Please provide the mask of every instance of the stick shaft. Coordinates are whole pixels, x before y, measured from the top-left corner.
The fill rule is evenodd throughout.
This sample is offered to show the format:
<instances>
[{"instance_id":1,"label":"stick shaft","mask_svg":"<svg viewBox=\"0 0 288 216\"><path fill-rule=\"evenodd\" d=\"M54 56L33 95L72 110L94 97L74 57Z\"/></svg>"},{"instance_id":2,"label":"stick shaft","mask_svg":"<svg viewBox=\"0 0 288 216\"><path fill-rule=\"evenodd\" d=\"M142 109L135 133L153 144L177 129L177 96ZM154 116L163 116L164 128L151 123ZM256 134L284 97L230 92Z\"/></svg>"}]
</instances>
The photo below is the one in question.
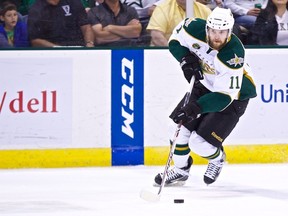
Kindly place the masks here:
<instances>
[{"instance_id":1,"label":"stick shaft","mask_svg":"<svg viewBox=\"0 0 288 216\"><path fill-rule=\"evenodd\" d=\"M158 195L159 196L160 196L163 188L165 184L166 179L168 170L171 164L171 163L174 153L176 145L176 141L180 131L182 124L182 122L180 122L177 126L177 128L174 135L170 149L168 157L163 174L163 176L161 184L159 188ZM193 75L190 82L190 87L188 92L186 93L184 102L183 106L187 105L187 104L189 101L192 90L194 85L195 79L195 78Z\"/></svg>"}]
</instances>

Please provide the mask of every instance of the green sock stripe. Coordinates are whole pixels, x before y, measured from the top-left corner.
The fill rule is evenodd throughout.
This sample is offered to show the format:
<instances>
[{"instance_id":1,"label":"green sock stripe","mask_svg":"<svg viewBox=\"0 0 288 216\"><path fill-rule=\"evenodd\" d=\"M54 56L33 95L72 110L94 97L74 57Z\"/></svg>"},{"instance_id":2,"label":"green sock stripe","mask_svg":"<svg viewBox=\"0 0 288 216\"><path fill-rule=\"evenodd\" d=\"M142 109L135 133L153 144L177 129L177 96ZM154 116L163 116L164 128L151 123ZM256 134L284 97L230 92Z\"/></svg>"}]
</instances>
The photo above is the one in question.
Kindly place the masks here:
<instances>
[{"instance_id":1,"label":"green sock stripe","mask_svg":"<svg viewBox=\"0 0 288 216\"><path fill-rule=\"evenodd\" d=\"M213 154L209 156L205 157L202 158L209 159L213 159L219 156L220 154L220 148L218 148L216 152Z\"/></svg>"},{"instance_id":2,"label":"green sock stripe","mask_svg":"<svg viewBox=\"0 0 288 216\"><path fill-rule=\"evenodd\" d=\"M184 144L177 144L177 142L175 148L187 148L185 147L189 148L189 144L188 143ZM170 148L172 145L172 141L170 141Z\"/></svg>"},{"instance_id":3,"label":"green sock stripe","mask_svg":"<svg viewBox=\"0 0 288 216\"><path fill-rule=\"evenodd\" d=\"M186 155L190 153L190 149L188 143L186 144L176 144L176 145L174 153L176 155Z\"/></svg>"}]
</instances>

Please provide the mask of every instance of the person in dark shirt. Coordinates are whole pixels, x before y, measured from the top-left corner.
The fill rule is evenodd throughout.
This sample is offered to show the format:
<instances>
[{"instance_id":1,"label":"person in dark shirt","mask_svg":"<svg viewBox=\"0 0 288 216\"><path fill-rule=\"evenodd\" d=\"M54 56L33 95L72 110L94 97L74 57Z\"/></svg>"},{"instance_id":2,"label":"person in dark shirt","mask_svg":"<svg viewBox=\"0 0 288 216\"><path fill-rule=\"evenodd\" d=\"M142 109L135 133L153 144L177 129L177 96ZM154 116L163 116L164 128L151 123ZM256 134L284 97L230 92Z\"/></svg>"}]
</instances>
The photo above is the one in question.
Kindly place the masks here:
<instances>
[{"instance_id":1,"label":"person in dark shirt","mask_svg":"<svg viewBox=\"0 0 288 216\"><path fill-rule=\"evenodd\" d=\"M97 44L97 46L103 45L106 46L120 46L124 45L131 46L137 45L137 40L140 36L142 28L140 23L136 9L132 7L123 4L118 0L104 0L104 2L95 7L90 9L88 13L88 18L93 30Z\"/></svg>"},{"instance_id":2,"label":"person in dark shirt","mask_svg":"<svg viewBox=\"0 0 288 216\"><path fill-rule=\"evenodd\" d=\"M31 7L29 11L28 18L28 31L32 46L37 47L44 47L67 46L79 46L94 47L94 42L93 33L90 25L87 18L87 14L80 0L37 0Z\"/></svg>"},{"instance_id":3,"label":"person in dark shirt","mask_svg":"<svg viewBox=\"0 0 288 216\"><path fill-rule=\"evenodd\" d=\"M288 45L288 0L284 0L280 1L276 0L269 0L266 7L262 10L257 18L255 23L253 27L251 28L249 36L248 44L253 45Z\"/></svg>"}]
</instances>

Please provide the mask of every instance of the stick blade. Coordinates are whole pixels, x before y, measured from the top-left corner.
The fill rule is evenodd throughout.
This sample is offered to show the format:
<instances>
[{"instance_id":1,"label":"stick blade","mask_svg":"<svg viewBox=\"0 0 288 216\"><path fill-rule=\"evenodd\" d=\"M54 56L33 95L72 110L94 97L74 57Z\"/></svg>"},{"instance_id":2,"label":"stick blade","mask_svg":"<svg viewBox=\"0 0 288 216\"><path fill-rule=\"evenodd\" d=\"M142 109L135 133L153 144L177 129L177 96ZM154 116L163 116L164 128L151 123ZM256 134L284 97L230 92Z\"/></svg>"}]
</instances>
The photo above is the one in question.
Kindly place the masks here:
<instances>
[{"instance_id":1,"label":"stick blade","mask_svg":"<svg viewBox=\"0 0 288 216\"><path fill-rule=\"evenodd\" d=\"M145 200L149 202L158 202L160 199L160 195L152 193L152 192L146 190L142 190L140 193L140 197Z\"/></svg>"}]
</instances>

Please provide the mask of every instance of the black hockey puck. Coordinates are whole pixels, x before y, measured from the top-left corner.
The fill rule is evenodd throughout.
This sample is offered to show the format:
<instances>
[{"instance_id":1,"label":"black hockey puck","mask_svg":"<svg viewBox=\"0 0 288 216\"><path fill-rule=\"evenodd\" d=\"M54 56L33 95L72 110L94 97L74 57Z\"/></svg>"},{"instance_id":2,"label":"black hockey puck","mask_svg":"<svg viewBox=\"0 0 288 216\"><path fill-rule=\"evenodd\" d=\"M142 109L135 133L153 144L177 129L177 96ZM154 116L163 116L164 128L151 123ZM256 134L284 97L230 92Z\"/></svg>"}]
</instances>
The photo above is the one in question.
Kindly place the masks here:
<instances>
[{"instance_id":1,"label":"black hockey puck","mask_svg":"<svg viewBox=\"0 0 288 216\"><path fill-rule=\"evenodd\" d=\"M184 199L174 199L174 203L184 203Z\"/></svg>"}]
</instances>

